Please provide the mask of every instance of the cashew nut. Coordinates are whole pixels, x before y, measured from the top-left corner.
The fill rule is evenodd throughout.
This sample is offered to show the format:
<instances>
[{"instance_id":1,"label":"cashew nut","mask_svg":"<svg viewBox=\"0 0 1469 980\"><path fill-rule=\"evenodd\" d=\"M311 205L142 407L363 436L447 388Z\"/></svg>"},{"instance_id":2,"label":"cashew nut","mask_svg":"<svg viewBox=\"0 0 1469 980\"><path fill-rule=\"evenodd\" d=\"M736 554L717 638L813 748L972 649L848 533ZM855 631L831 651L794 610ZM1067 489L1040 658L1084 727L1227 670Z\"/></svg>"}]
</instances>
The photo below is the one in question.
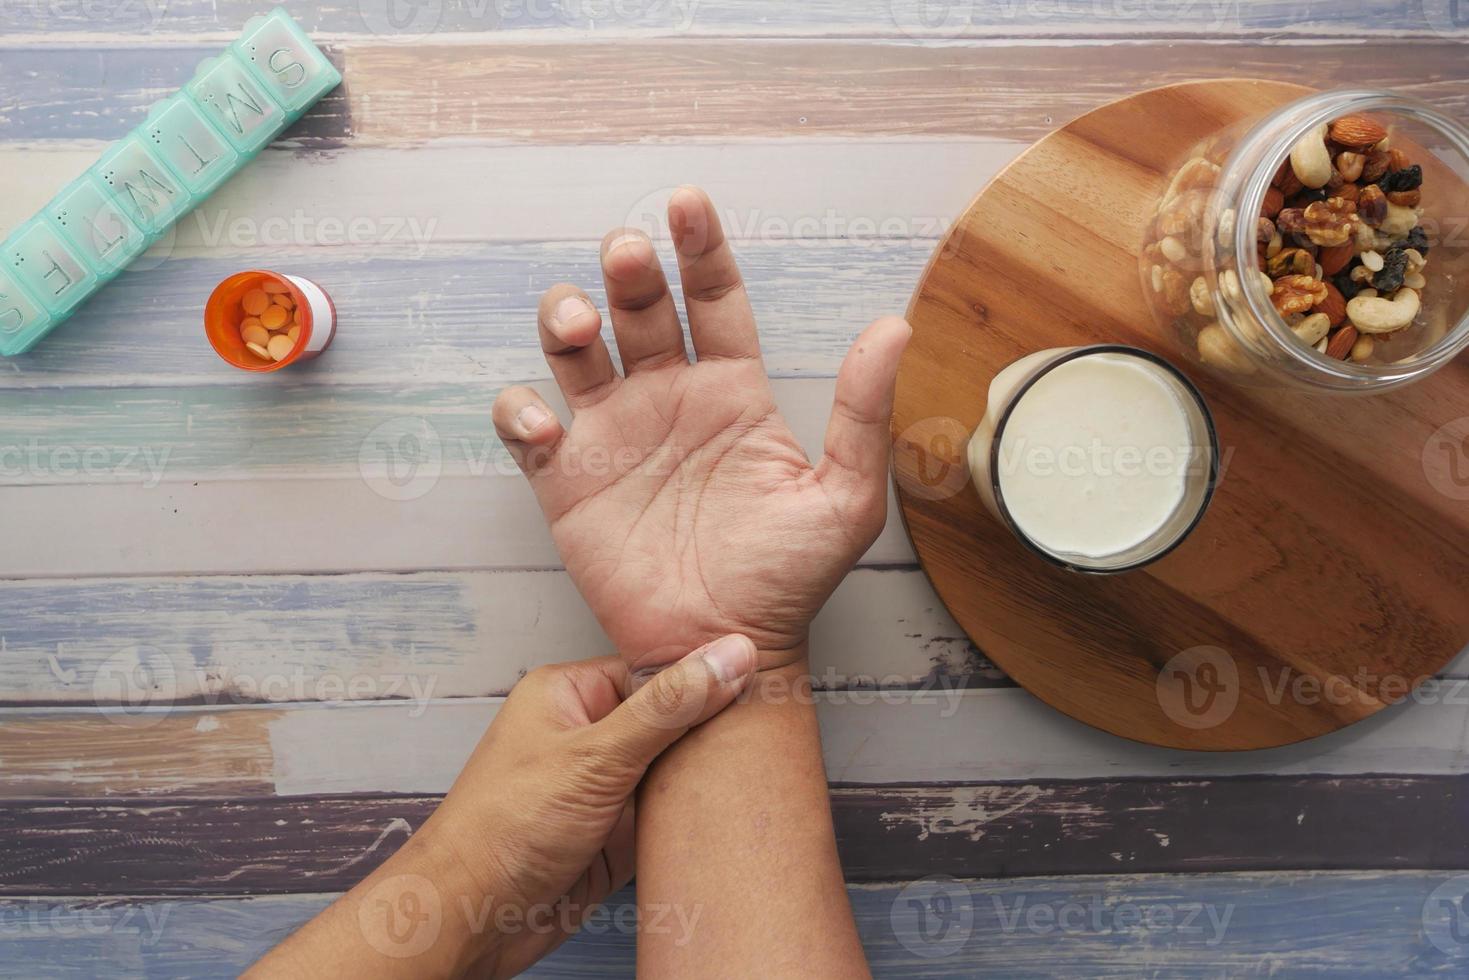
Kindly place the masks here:
<instances>
[{"instance_id":1,"label":"cashew nut","mask_svg":"<svg viewBox=\"0 0 1469 980\"><path fill-rule=\"evenodd\" d=\"M1328 334L1331 325L1329 315L1325 313L1313 313L1291 327L1296 336L1306 345L1313 346Z\"/></svg>"},{"instance_id":2,"label":"cashew nut","mask_svg":"<svg viewBox=\"0 0 1469 980\"><path fill-rule=\"evenodd\" d=\"M1407 327L1418 314L1420 307L1420 297L1415 290L1405 287L1399 289L1390 300L1379 296L1357 296L1347 303L1347 315L1352 324L1356 326L1359 332L1366 334L1388 334Z\"/></svg>"},{"instance_id":3,"label":"cashew nut","mask_svg":"<svg viewBox=\"0 0 1469 980\"><path fill-rule=\"evenodd\" d=\"M1293 148L1290 154L1290 162L1295 175L1305 187L1314 189L1322 187L1328 183L1334 171L1331 156L1325 142L1328 127L1324 124L1307 133Z\"/></svg>"},{"instance_id":4,"label":"cashew nut","mask_svg":"<svg viewBox=\"0 0 1469 980\"><path fill-rule=\"evenodd\" d=\"M1404 237L1417 225L1419 216L1415 209L1390 203L1387 203L1387 215L1378 226L1378 231L1392 239L1396 239Z\"/></svg>"},{"instance_id":5,"label":"cashew nut","mask_svg":"<svg viewBox=\"0 0 1469 980\"><path fill-rule=\"evenodd\" d=\"M1190 288L1190 300L1196 312L1204 316L1214 316L1215 310L1213 300L1204 276L1198 276L1192 282Z\"/></svg>"},{"instance_id":6,"label":"cashew nut","mask_svg":"<svg viewBox=\"0 0 1469 980\"><path fill-rule=\"evenodd\" d=\"M1222 368L1240 373L1254 373L1255 366L1246 353L1219 323L1212 323L1201 329L1197 337L1198 350L1204 362Z\"/></svg>"}]
</instances>

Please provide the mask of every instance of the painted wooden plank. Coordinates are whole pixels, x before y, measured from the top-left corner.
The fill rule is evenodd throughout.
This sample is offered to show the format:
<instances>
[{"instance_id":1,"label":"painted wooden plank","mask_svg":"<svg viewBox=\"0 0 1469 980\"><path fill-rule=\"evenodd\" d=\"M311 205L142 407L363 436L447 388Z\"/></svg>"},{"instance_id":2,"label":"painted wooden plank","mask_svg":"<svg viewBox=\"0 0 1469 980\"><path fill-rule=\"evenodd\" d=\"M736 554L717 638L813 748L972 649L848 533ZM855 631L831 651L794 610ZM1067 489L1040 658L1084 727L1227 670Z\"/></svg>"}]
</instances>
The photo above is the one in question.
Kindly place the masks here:
<instances>
[{"instance_id":1,"label":"painted wooden plank","mask_svg":"<svg viewBox=\"0 0 1469 980\"><path fill-rule=\"evenodd\" d=\"M1293 0L1233 0L1227 3L1184 0L1143 4L978 2L937 5L917 0L818 0L797 5L774 0L660 0L644 3L495 3L484 0L456 3L433 0L402 9L384 0L287 3L291 15L318 38L368 35L403 42L455 34L496 32L510 37L589 33L600 38L629 35L853 36L935 38L1045 36L1194 36L1207 38L1264 36L1273 39L1317 35L1376 36L1402 34L1458 36L1466 23L1452 3L1431 1L1422 5L1402 0L1364 0L1351 4L1298 3ZM20 5L4 24L0 38L52 33L70 39L79 37L229 35L260 9L248 0L140 0L136 2Z\"/></svg>"},{"instance_id":2,"label":"painted wooden plank","mask_svg":"<svg viewBox=\"0 0 1469 980\"><path fill-rule=\"evenodd\" d=\"M1458 831L1469 800L1469 776L1388 777L1249 777L1213 780L1144 780L834 787L831 795L838 847L848 881L906 880L936 874L965 877L1290 870L1469 869L1469 845ZM0 836L13 842L0 856L0 893L15 895L275 894L347 890L396 851L439 804L440 796L422 797L308 797L218 801L19 801L0 807Z\"/></svg>"},{"instance_id":3,"label":"painted wooden plank","mask_svg":"<svg viewBox=\"0 0 1469 980\"><path fill-rule=\"evenodd\" d=\"M542 291L563 280L583 284L605 309L596 241L429 246L314 247L256 250L209 249L203 254L175 255L144 271L124 273L28 355L4 361L0 389L105 384L109 387L234 385L274 391L305 381L318 388L357 384L475 384L479 389L549 377L535 330L537 304ZM739 247L739 260L762 327L762 345L768 372L777 377L834 376L855 332L880 315L901 313L935 242L925 239L824 241L798 239L749 242ZM213 284L254 263L311 278L331 291L341 324L328 357L304 376L266 379L230 368L207 345L202 326L202 304ZM0 397L0 417L24 416L24 429L34 431L34 417L54 411L47 398L72 396L29 392ZM0 447L13 436L0 425Z\"/></svg>"},{"instance_id":4,"label":"painted wooden plank","mask_svg":"<svg viewBox=\"0 0 1469 980\"><path fill-rule=\"evenodd\" d=\"M536 666L611 652L606 638L564 571L216 577L181 579L30 580L8 583L0 593L0 704L97 704L121 695L121 675L139 660L167 672L154 699L215 705L290 701L424 699L505 695L523 674ZM1011 682L972 648L916 569L863 570L847 577L813 625L813 673L822 688L1007 685Z\"/></svg>"},{"instance_id":5,"label":"painted wooden plank","mask_svg":"<svg viewBox=\"0 0 1469 980\"><path fill-rule=\"evenodd\" d=\"M905 884L849 885L848 893L874 976L1063 977L1133 980L1139 976L1210 980L1223 976L1316 976L1359 978L1462 975L1469 953L1455 903L1469 884L1465 877L1433 872L1266 873L945 880ZM211 899L91 899L9 898L0 903L0 957L22 975L36 979L91 974L97 962L138 977L232 978L332 901L333 894ZM614 896L583 931L524 975L538 978L634 977L636 919L631 889ZM669 929L698 930L697 909L666 918Z\"/></svg>"},{"instance_id":6,"label":"painted wooden plank","mask_svg":"<svg viewBox=\"0 0 1469 980\"><path fill-rule=\"evenodd\" d=\"M219 798L353 794L431 794L445 793L502 702L496 699L211 706L148 705L146 693L122 708L0 708L0 800L153 796ZM881 690L828 691L816 695L828 777L841 784L1215 777L1272 773L1286 775L1355 775L1367 773L1458 775L1469 771L1469 683L1451 680L1426 686L1413 700L1332 735L1280 749L1247 753L1186 753L1111 738L1045 707L1017 688L963 689L936 684L923 691Z\"/></svg>"},{"instance_id":7,"label":"painted wooden plank","mask_svg":"<svg viewBox=\"0 0 1469 980\"><path fill-rule=\"evenodd\" d=\"M278 146L265 151L129 269L155 268L159 255L211 253L277 259L283 250L317 246L423 256L429 248L460 242L597 242L611 229L628 223L652 231L661 223L668 197L679 184L693 182L706 186L718 203L728 232L740 242L802 240L904 241L937 239L980 187L1025 146L1007 139L882 139L740 141L718 143L555 146L438 142L406 149L361 148L320 152ZM7 193L0 197L0 228L22 223L101 154L103 142L56 140L0 145L0 171L6 175Z\"/></svg>"},{"instance_id":8,"label":"painted wooden plank","mask_svg":"<svg viewBox=\"0 0 1469 980\"><path fill-rule=\"evenodd\" d=\"M775 137L992 136L1030 141L1086 110L1142 88L1202 77L1253 76L1336 85L1400 88L1463 115L1469 100L1461 82L1463 51L1453 40L1424 38L1409 43L1231 46L1202 41L1128 44L884 43L841 41L763 42L686 39L589 44L558 41L534 45L353 43L329 50L348 82L322 100L284 138L299 144L334 148L343 144L410 145L429 140L475 138L499 142L606 143ZM58 58L54 49L10 48L0 91L0 139L117 138L141 121L149 104L181 84L212 46L127 46L84 48ZM628 84L627 65L639 65L635 84Z\"/></svg>"}]
</instances>

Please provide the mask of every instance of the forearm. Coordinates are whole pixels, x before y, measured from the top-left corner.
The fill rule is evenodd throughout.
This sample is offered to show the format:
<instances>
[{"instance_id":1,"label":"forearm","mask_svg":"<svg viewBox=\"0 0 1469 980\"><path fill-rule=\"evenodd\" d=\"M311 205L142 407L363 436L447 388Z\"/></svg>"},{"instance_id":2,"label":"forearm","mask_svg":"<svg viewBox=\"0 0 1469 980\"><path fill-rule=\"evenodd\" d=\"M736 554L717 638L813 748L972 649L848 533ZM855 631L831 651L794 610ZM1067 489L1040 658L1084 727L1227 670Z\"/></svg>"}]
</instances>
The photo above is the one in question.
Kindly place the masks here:
<instances>
[{"instance_id":1,"label":"forearm","mask_svg":"<svg viewBox=\"0 0 1469 980\"><path fill-rule=\"evenodd\" d=\"M457 850L442 814L436 814L395 855L255 965L245 976L253 978L376 978L382 980L494 974L500 942L485 911L485 889Z\"/></svg>"},{"instance_id":2,"label":"forearm","mask_svg":"<svg viewBox=\"0 0 1469 980\"><path fill-rule=\"evenodd\" d=\"M794 665L757 674L746 697L684 738L661 757L645 778L638 800L637 893L643 927L638 944L639 974L647 977L716 976L861 976L867 968L852 916L836 851L815 712L810 696L805 658Z\"/></svg>"}]
</instances>

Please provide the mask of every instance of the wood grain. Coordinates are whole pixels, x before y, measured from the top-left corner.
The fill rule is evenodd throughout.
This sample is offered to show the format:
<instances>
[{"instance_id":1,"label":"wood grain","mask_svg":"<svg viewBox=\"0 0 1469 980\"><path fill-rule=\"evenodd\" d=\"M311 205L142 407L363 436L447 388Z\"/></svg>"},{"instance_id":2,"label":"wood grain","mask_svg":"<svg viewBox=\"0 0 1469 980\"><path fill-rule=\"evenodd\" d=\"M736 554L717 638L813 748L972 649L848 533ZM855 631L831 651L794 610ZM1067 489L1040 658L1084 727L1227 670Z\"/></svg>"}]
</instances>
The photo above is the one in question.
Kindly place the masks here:
<instances>
[{"instance_id":1,"label":"wood grain","mask_svg":"<svg viewBox=\"0 0 1469 980\"><path fill-rule=\"evenodd\" d=\"M1435 427L1469 411L1463 363L1407 389L1355 403L1353 432L1322 435L1316 404L1327 417L1343 409L1326 398L1235 389L1203 379L1223 446L1234 452L1211 509L1188 542L1165 559L1139 572L1116 576L1078 576L1034 559L982 506L971 482L944 500L908 491L923 475L920 449L902 434L925 418L952 417L968 432L978 423L989 381L1000 368L1027 352L1057 346L1122 340L1172 354L1170 340L1153 331L1135 268L1147 206L1160 193L1168 167L1222 125L1299 97L1298 87L1240 82L1186 85L1147 92L1082 118L1025 153L981 194L937 250L908 311L916 333L902 364L893 427L900 500L920 561L958 622L1019 683L1071 716L1123 736L1194 750L1259 748L1309 738L1364 718L1443 665L1469 638L1469 615L1460 584L1469 579L1469 513L1430 486L1418 457ZM1196 722L1160 680L1173 657L1203 645L1217 650L1235 674L1224 681L1231 703ZM1127 135L1133 121L1169 119L1144 142ZM1340 697L1308 699L1295 694L1298 677L1309 686L1332 686ZM1370 431L1371 449L1347 447ZM1372 501L1394 499L1390 513Z\"/></svg>"},{"instance_id":2,"label":"wood grain","mask_svg":"<svg viewBox=\"0 0 1469 980\"><path fill-rule=\"evenodd\" d=\"M1429 905L1436 889L1459 880L1441 872L1258 873L955 880L945 892L968 910L965 933L949 932L951 944L933 949L940 923L902 914L910 897L901 884L849 885L848 894L873 972L878 976L1088 977L1097 980L1135 980L1142 963L1150 974L1183 980L1217 980L1222 976L1326 976L1350 978L1453 976L1462 971L1466 951L1447 939L1447 923ZM232 978L328 904L334 894L203 899L8 898L0 902L7 965L29 978L92 975L98 963L146 977ZM524 975L543 978L632 977L635 948L630 889L611 897L595 928L586 929ZM1434 944L1425 926L1430 922L1445 950Z\"/></svg>"},{"instance_id":3,"label":"wood grain","mask_svg":"<svg viewBox=\"0 0 1469 980\"><path fill-rule=\"evenodd\" d=\"M1108 780L929 785L837 786L830 790L838 845L847 881L901 881L933 874L957 877L1356 869L1469 869L1469 843L1453 831L1469 801L1469 776L1344 777L1263 776L1213 780ZM19 801L0 807L0 837L16 842L0 855L0 895L97 895L282 894L347 890L397 850L439 804L440 796L357 797L166 801L115 799L103 803Z\"/></svg>"},{"instance_id":4,"label":"wood grain","mask_svg":"<svg viewBox=\"0 0 1469 980\"><path fill-rule=\"evenodd\" d=\"M1460 82L1462 50L1451 40L1434 37L1405 42L1235 46L1207 41L1114 44L876 43L838 40L767 42L690 39L513 45L480 42L401 45L364 42L326 46L347 80L281 137L291 145L333 149L348 145L412 146L435 140L470 138L498 143L570 144L817 137L948 137L984 135L1032 141L1092 108L1142 89L1196 78L1249 76L1330 86L1387 87L1417 96L1463 116L1469 98ZM0 140L119 137L141 122L148 106L182 84L213 44L88 48L85 55L57 60L43 48L7 49L0 104L15 107L0 117ZM628 84L628 65L637 65L636 84Z\"/></svg>"},{"instance_id":5,"label":"wood grain","mask_svg":"<svg viewBox=\"0 0 1469 980\"><path fill-rule=\"evenodd\" d=\"M94 799L121 796L228 798L349 794L444 794L504 701L486 698L180 706L151 700L141 691L130 710L56 707L0 708L0 760L14 758L24 764L0 767L0 799ZM916 783L1153 778L1173 779L1252 775L1464 774L1469 770L1469 691L1462 679L1421 688L1413 704L1383 711L1352 729L1283 748L1246 753L1181 752L1104 736L1014 688L963 688L936 677L924 690L841 690L816 695L828 779L837 784Z\"/></svg>"}]
</instances>

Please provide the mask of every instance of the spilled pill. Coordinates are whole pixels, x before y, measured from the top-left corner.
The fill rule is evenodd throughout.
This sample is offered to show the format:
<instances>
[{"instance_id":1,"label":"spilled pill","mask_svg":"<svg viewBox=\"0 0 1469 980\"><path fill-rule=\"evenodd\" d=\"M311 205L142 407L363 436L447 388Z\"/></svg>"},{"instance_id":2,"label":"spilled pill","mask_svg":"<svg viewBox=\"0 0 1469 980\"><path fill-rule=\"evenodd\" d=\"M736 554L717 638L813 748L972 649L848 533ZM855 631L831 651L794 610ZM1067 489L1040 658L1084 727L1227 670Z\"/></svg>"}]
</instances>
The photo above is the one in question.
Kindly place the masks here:
<instances>
[{"instance_id":1,"label":"spilled pill","mask_svg":"<svg viewBox=\"0 0 1469 980\"><path fill-rule=\"evenodd\" d=\"M271 305L269 296L263 289L253 289L246 292L242 300L242 307L249 316L261 316Z\"/></svg>"}]
</instances>

